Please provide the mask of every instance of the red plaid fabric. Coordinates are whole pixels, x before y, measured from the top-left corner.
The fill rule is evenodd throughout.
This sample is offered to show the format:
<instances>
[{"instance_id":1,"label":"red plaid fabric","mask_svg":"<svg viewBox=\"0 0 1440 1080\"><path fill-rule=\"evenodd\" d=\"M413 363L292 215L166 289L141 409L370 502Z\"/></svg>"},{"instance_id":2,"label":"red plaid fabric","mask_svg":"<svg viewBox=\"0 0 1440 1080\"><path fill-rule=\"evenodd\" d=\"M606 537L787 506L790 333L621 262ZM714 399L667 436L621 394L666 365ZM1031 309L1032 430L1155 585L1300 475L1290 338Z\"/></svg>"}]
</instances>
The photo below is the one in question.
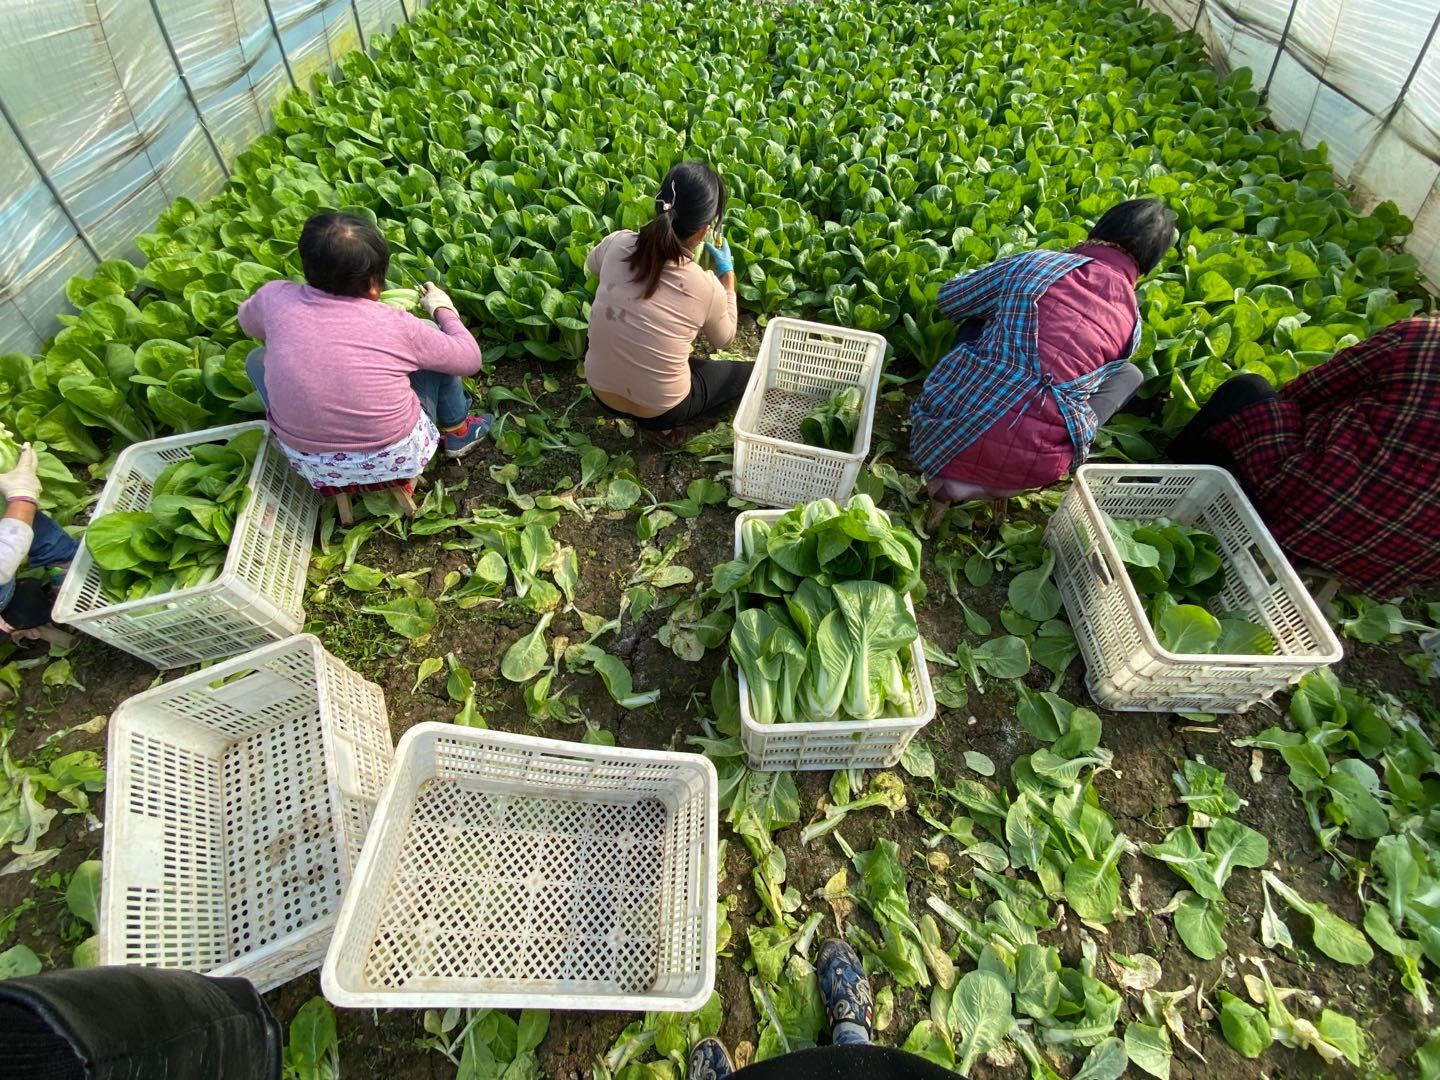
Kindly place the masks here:
<instances>
[{"instance_id":1,"label":"red plaid fabric","mask_svg":"<svg viewBox=\"0 0 1440 1080\"><path fill-rule=\"evenodd\" d=\"M1392 325L1299 377L1281 390L1277 400L1248 407L1208 432L1234 455L1241 482L1280 544L1294 557L1382 598L1409 588L1440 583L1440 318L1414 318Z\"/></svg>"}]
</instances>

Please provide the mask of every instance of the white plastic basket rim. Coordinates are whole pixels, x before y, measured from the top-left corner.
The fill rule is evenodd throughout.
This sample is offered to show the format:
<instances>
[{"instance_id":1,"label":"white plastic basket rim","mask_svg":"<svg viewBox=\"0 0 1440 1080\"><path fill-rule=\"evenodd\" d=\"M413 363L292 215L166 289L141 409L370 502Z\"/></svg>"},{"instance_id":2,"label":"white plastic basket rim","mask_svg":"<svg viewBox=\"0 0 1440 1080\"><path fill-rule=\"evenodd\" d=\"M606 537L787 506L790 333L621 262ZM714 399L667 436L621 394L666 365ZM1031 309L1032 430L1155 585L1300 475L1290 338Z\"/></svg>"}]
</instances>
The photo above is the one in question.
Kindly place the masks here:
<instances>
[{"instance_id":1,"label":"white plastic basket rim","mask_svg":"<svg viewBox=\"0 0 1440 1080\"><path fill-rule=\"evenodd\" d=\"M78 626L96 617L140 613L182 600L228 591L241 557L241 545L231 542L220 574L210 582L157 595L115 603L100 603L87 612L72 611L78 590L95 562L83 540L63 582L54 607L54 621ZM245 506L234 523L233 536L239 536L249 529L261 502L255 495L268 453L280 453L265 421L251 421L133 444L121 452L110 472L111 477L123 476L134 456L174 447L180 448L226 441L249 430L260 429L264 435L247 481L248 495ZM108 486L91 513L91 521L110 513L119 491Z\"/></svg>"},{"instance_id":2,"label":"white plastic basket rim","mask_svg":"<svg viewBox=\"0 0 1440 1080\"><path fill-rule=\"evenodd\" d=\"M924 653L923 636L919 636L910 647L914 684L913 693L920 706L919 712L913 717L883 717L871 720L804 721L766 725L757 723L751 716L748 706L748 682L743 670L737 672L742 728L748 732L764 735L772 734L800 738L813 736L858 735L902 735L922 728L932 722L937 710ZM773 509L744 511L737 515L734 527L734 558L741 558L743 528L746 521L757 520L772 523L791 511ZM908 594L903 598L910 615L916 615L912 599Z\"/></svg>"},{"instance_id":3,"label":"white plastic basket rim","mask_svg":"<svg viewBox=\"0 0 1440 1080\"><path fill-rule=\"evenodd\" d=\"M716 911L721 868L713 862L718 852L718 775L711 760L700 754L594 745L437 722L422 722L405 731L396 746L391 770L377 802L370 828L341 903L335 930L321 968L321 992L331 1003L344 1007L444 1008L453 1007L575 1009L585 1010L695 1012L707 1002L713 992L716 973ZM700 906L705 915L701 945L700 988L690 995L664 993L604 994L431 990L355 989L340 981L339 955L348 936L362 931L353 925L361 891L368 887L380 856L377 839L383 830L376 826L392 813L392 803L410 794L398 790L403 768L416 742L442 738L608 761L665 763L700 770L707 799L704 839L706 867L702 867L701 882L705 893Z\"/></svg>"},{"instance_id":4,"label":"white plastic basket rim","mask_svg":"<svg viewBox=\"0 0 1440 1080\"><path fill-rule=\"evenodd\" d=\"M1145 645L1157 658L1177 663L1200 664L1217 668L1262 669L1268 667L1290 668L1298 664L1317 665L1337 663L1343 656L1342 645L1254 507L1232 475L1223 468L1207 465L1183 466L1146 466L1087 464L1078 468L1073 488L1091 521L1097 524L1096 531L1105 568L1112 578L1111 587L1118 587ZM1319 651L1299 655L1177 653L1162 647L1108 528L1104 528L1104 516L1086 482L1091 475L1103 474L1154 475L1212 474L1238 503L1278 578L1300 608L1321 646Z\"/></svg>"},{"instance_id":5,"label":"white plastic basket rim","mask_svg":"<svg viewBox=\"0 0 1440 1080\"><path fill-rule=\"evenodd\" d=\"M740 418L744 410L738 408L733 428L736 434L756 443L781 450L799 451L822 460L847 462L867 457L870 449L878 388L888 344L884 336L878 333L780 316L769 320L757 355L758 359L741 399L742 405L754 393L765 393L772 339L784 330L810 332L865 341L878 351L866 384L859 386L863 393L860 421L857 432L857 444L852 451L838 451L763 435L748 429Z\"/></svg>"}]
</instances>

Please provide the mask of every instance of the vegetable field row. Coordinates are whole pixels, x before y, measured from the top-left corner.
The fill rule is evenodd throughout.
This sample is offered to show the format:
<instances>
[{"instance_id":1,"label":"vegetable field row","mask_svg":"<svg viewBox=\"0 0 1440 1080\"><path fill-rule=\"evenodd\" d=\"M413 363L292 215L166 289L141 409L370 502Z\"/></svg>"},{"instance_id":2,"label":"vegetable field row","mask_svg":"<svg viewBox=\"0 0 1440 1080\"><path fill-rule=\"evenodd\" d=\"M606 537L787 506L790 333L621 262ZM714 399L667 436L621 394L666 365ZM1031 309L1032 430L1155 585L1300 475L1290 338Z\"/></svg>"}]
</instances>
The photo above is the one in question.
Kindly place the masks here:
<instances>
[{"instance_id":1,"label":"vegetable field row","mask_svg":"<svg viewBox=\"0 0 1440 1080\"><path fill-rule=\"evenodd\" d=\"M726 6L567 0L443 0L278 109L275 130L242 153L227 188L203 205L181 199L138 242L145 264L111 261L67 290L77 310L42 356L0 355L1 469L22 439L41 444L46 500L63 520L79 513L125 443L258 416L235 310L264 281L300 275L297 232L317 208L346 209L377 221L394 251L391 286L440 281L485 346L494 447L433 475L413 520L376 495L348 531L326 516L310 571L309 630L385 690L395 733L429 719L564 738L706 752L722 781L721 938L717 995L697 1014L338 1014L300 980L269 998L288 1026L287 1078L430 1075L445 1056L467 1077L682 1080L690 1040L718 1032L760 1059L824 1039L813 946L842 926L874 975L880 1039L975 1077L1314 1075L1440 1075L1430 984L1440 960L1440 773L1434 692L1412 638L1440 619L1440 609L1341 596L1328 611L1355 656L1265 710L1238 717L1122 715L1086 707L1077 648L1040 535L1057 491L1017 499L1013 521L961 507L926 537L919 479L904 463L906 380L937 362L955 333L933 304L942 281L1016 250L1074 244L1115 201L1158 195L1180 215L1180 244L1141 285L1143 400L1100 433L1099 457L1148 459L1226 376L1245 369L1280 385L1350 343L1427 306L1414 260L1396 247L1411 226L1390 204L1358 214L1317 151L1269 128L1247 72L1219 79L1192 38L1126 0L870 0ZM584 256L608 231L648 221L660 176L685 157L711 161L731 191L725 220L747 323L790 314L883 333L892 345L873 445L855 500L745 529L735 554L729 429L721 424L670 456L637 449L634 431L599 413L578 379L591 293ZM20 862L0 884L0 950L35 927L36 952L0 951L0 971L81 961L92 940L96 835L83 828L103 781L98 717L155 675L92 645L53 659L19 659L4 645L0 682L23 695L0 729L0 843ZM241 511L252 443L240 438L160 477L153 510L99 520L89 543L113 600L211 578ZM748 712L783 724L797 701L834 718L887 716L914 695L922 643L940 712L895 770L804 775L746 768L737 671L747 673ZM1273 645L1259 627L1199 610L1223 583L1212 538L1173 525L1114 530L1159 633L1172 644L1267 653ZM808 442L844 445L853 435L855 402L837 396L806 419ZM815 559L821 543L844 560L830 577Z\"/></svg>"},{"instance_id":2,"label":"vegetable field row","mask_svg":"<svg viewBox=\"0 0 1440 1080\"><path fill-rule=\"evenodd\" d=\"M490 345L490 354L570 361L583 355L588 299L583 256L609 229L641 225L663 169L688 154L713 161L733 193L725 228L738 258L741 305L758 315L802 314L887 334L898 356L929 366L947 347L951 330L932 303L942 280L1019 248L1075 243L1102 209L1125 196L1159 195L1181 214L1181 253L1140 290L1146 333L1136 356L1152 393L1170 392L1163 423L1174 430L1228 373L1245 368L1281 383L1342 345L1415 311L1416 262L1383 247L1410 227L1388 204L1367 217L1353 213L1318 152L1255 125L1264 117L1245 72L1220 82L1192 40L1126 1L756 6L717 11L664 2L629 8L544 0L536 4L444 3L396 32L375 56L350 55L338 75L277 109L277 130L245 151L225 192L201 206L181 198L139 242L146 265L111 262L67 290L79 312L41 357L0 357L0 389L12 402L15 433L49 447L47 494L62 508L84 489L61 481L62 466L98 466L119 443L241 419L260 411L244 373L237 305L265 280L299 274L294 238L315 207L344 207L376 218L408 271L441 281Z\"/></svg>"}]
</instances>

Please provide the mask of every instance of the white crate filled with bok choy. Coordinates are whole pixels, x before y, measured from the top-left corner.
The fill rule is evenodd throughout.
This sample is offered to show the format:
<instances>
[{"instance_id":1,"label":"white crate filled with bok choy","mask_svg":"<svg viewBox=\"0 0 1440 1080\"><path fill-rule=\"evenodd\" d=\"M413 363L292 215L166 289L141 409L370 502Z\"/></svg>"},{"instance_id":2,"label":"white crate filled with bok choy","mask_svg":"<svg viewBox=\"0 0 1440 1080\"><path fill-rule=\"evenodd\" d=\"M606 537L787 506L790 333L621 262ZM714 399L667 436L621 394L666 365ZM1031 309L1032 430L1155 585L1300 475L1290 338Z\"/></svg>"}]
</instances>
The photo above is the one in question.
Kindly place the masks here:
<instances>
[{"instance_id":1,"label":"white crate filled with bok choy","mask_svg":"<svg viewBox=\"0 0 1440 1080\"><path fill-rule=\"evenodd\" d=\"M920 586L920 542L906 527L893 524L868 496L856 495L843 507L826 498L786 511L748 511L737 516L735 559L716 569L714 587L734 597L735 618L728 647L738 668L742 743L752 770L880 769L896 764L914 735L932 720L936 708L910 593Z\"/></svg>"}]
</instances>

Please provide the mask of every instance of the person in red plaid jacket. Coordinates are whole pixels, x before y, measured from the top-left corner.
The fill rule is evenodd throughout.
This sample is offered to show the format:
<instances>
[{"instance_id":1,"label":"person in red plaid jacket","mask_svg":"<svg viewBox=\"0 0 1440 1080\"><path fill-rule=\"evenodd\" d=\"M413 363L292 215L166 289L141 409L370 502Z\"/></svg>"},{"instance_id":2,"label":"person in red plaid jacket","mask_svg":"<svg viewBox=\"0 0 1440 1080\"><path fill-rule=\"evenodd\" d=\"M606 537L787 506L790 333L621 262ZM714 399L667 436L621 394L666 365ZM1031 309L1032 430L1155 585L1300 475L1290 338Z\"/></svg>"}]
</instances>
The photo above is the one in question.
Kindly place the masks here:
<instances>
[{"instance_id":1,"label":"person in red plaid jacket","mask_svg":"<svg viewBox=\"0 0 1440 1080\"><path fill-rule=\"evenodd\" d=\"M1247 373L1227 380L1171 444L1170 457L1181 464L1217 464L1233 472L1282 547L1298 562L1331 573L1349 585L1383 599L1409 588L1440 584L1440 318L1421 317L1401 321L1344 350L1275 392L1262 377Z\"/></svg>"}]
</instances>

